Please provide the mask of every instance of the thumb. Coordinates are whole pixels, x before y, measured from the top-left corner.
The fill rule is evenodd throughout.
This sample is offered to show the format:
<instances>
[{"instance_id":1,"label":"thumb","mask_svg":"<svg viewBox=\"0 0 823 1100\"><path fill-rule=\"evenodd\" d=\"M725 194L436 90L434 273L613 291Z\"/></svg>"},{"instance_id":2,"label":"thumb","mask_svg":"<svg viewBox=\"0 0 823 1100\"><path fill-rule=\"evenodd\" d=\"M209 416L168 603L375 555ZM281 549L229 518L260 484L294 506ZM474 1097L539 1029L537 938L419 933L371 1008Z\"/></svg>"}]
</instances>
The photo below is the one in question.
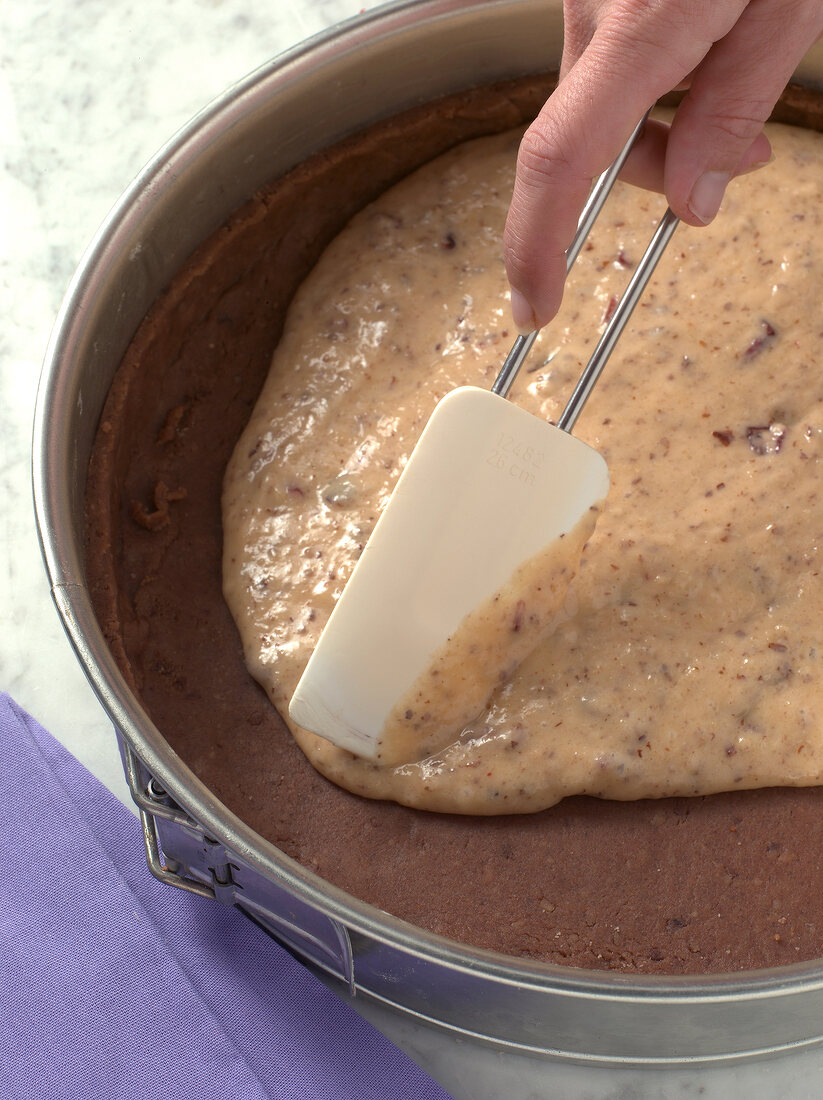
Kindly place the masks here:
<instances>
[{"instance_id":1,"label":"thumb","mask_svg":"<svg viewBox=\"0 0 823 1100\"><path fill-rule=\"evenodd\" d=\"M667 145L663 186L672 209L684 221L693 225L706 225L716 216L729 180L770 161L772 151L761 129L802 56L823 29L823 14L820 3L782 2L769 5L750 5L730 32L713 46L694 74L689 91L675 114Z\"/></svg>"}]
</instances>

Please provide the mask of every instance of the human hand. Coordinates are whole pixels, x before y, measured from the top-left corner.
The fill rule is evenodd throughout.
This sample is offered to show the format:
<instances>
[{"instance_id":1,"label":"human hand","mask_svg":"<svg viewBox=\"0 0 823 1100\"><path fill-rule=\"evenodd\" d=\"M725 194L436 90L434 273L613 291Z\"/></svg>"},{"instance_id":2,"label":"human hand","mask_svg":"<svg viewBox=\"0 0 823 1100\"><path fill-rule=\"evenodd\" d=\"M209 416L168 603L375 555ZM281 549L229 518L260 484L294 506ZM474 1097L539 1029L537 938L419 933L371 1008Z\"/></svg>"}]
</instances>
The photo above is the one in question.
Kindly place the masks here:
<instances>
[{"instance_id":1,"label":"human hand","mask_svg":"<svg viewBox=\"0 0 823 1100\"><path fill-rule=\"evenodd\" d=\"M716 215L729 179L769 162L772 153L762 127L802 56L823 31L823 0L564 0L565 37L559 85L525 135L520 149L514 192L504 235L504 255L512 293L512 311L515 324L523 334L548 323L559 308L566 271L565 255L593 179L613 162L644 112L662 95L678 86L689 88L670 126L649 121L623 170L622 179L665 194L674 213L693 226L707 225Z\"/></svg>"}]
</instances>

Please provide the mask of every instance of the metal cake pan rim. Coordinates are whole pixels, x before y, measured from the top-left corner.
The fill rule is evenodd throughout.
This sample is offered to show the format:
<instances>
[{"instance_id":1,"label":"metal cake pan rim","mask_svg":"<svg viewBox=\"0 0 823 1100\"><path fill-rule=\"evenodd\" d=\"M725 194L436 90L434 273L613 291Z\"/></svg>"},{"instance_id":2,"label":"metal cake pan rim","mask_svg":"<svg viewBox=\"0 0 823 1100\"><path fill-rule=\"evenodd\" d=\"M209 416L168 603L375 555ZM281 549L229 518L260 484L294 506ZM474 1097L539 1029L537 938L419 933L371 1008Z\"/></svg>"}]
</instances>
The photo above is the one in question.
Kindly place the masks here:
<instances>
[{"instance_id":1,"label":"metal cake pan rim","mask_svg":"<svg viewBox=\"0 0 823 1100\"><path fill-rule=\"evenodd\" d=\"M411 17L447 18L460 6L452 0L403 0L364 13L316 36L260 68L222 94L187 123L148 163L119 199L84 254L61 307L47 351L37 397L33 444L33 478L37 528L50 585L64 626L82 666L106 712L146 766L191 815L264 874L273 875L289 889L306 895L314 906L353 929L407 952L455 969L480 970L497 981L560 992L567 996L633 1003L690 1004L732 1002L823 992L823 959L763 970L697 976L627 975L524 960L458 943L386 914L308 871L259 835L223 806L174 752L147 716L116 666L93 613L82 570L82 555L71 522L70 488L57 489L55 478L66 455L66 440L59 437L61 373L76 348L84 312L110 254L128 234L136 209L149 198L154 202L173 176L177 162L188 157L205 132L223 124L265 85L291 79L295 69L342 44L353 45L377 26L383 35L393 33ZM463 11L502 7L505 0L476 0ZM517 0L515 8L535 10L539 0Z\"/></svg>"}]
</instances>

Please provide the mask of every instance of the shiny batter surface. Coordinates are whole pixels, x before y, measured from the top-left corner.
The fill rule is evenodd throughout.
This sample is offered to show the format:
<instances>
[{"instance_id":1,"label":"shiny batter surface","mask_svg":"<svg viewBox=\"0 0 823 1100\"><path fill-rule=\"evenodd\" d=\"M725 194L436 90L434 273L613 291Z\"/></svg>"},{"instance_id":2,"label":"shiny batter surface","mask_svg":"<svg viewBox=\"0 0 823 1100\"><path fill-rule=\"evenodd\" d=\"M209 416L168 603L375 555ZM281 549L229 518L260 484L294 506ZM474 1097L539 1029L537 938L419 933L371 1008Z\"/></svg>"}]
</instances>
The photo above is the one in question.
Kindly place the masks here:
<instances>
[{"instance_id":1,"label":"shiny batter surface","mask_svg":"<svg viewBox=\"0 0 823 1100\"><path fill-rule=\"evenodd\" d=\"M575 432L602 452L609 465L613 487L554 631L492 696L487 711L446 748L420 763L381 769L296 728L293 733L316 768L356 793L433 810L486 814L536 811L576 792L617 799L687 795L778 784L807 785L821 782L823 755L818 658L823 630L819 553L823 381L818 361L823 329L819 311L823 146L815 134L774 127L775 165L733 183L720 217L706 230L679 229ZM243 638L248 666L282 714L317 638L437 398L458 384L490 385L511 342L500 239L511 190L517 134L463 145L409 178L362 212L332 245L296 297L266 385L227 472L224 488L224 589ZM538 340L511 398L537 415L555 420L663 209L660 197L617 187L571 274L562 313Z\"/></svg>"}]
</instances>

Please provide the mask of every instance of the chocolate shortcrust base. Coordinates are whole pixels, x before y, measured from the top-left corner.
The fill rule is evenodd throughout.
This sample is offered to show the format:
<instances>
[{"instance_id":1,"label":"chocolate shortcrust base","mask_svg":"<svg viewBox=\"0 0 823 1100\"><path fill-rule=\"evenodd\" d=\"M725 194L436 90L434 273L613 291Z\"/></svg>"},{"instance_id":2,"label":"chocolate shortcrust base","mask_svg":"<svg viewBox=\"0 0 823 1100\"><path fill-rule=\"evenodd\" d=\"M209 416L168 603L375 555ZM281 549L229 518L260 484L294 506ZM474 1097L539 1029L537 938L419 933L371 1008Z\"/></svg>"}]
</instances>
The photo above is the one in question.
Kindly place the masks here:
<instances>
[{"instance_id":1,"label":"chocolate shortcrust base","mask_svg":"<svg viewBox=\"0 0 823 1100\"><path fill-rule=\"evenodd\" d=\"M289 855L342 889L412 923L471 945L572 966L667 974L699 974L786 965L823 956L823 856L823 789L771 789L698 798L622 803L575 797L539 814L486 819L433 814L358 798L332 785L314 771L245 667L239 639L221 593L221 485L224 468L263 383L291 296L326 244L355 211L408 172L461 140L513 127L533 116L552 86L547 77L467 92L406 113L309 160L250 201L197 251L150 312L135 336L116 377L100 424L87 486L87 571L94 606L120 668L170 745L226 806ZM811 94L792 88L774 115L778 120L822 129L820 104Z\"/></svg>"}]
</instances>

